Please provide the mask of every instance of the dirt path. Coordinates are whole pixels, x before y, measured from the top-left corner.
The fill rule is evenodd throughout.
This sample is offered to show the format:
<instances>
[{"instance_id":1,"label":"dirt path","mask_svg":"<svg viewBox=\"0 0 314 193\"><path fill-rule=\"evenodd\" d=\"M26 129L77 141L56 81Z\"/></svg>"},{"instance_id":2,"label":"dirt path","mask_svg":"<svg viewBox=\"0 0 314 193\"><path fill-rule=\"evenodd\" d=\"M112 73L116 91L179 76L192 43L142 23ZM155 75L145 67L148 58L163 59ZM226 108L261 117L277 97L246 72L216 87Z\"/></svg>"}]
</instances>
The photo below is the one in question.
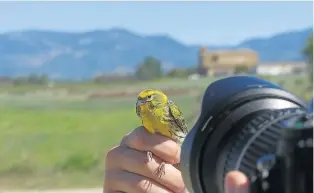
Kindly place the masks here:
<instances>
[{"instance_id":1,"label":"dirt path","mask_svg":"<svg viewBox=\"0 0 314 193\"><path fill-rule=\"evenodd\" d=\"M102 189L100 188L98 189L78 189L74 190L76 189L68 190L41 190L43 191L38 190L30 191L32 190L24 191L4 191L0 190L0 193L102 193Z\"/></svg>"}]
</instances>

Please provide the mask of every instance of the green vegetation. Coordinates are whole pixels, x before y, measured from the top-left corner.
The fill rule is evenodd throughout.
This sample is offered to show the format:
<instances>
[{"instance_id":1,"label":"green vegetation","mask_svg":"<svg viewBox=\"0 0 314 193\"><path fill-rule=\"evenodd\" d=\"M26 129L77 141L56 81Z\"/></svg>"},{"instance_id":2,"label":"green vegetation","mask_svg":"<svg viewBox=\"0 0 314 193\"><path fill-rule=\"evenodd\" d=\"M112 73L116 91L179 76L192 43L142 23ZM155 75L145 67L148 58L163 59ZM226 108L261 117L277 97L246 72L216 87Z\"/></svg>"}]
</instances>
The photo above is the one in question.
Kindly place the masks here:
<instances>
[{"instance_id":1,"label":"green vegetation","mask_svg":"<svg viewBox=\"0 0 314 193\"><path fill-rule=\"evenodd\" d=\"M166 76L174 78L175 77L180 77L178 78L182 77L180 78L188 77L190 75L197 73L197 68L193 67L195 68L175 68L169 71ZM196 64L195 66L197 66Z\"/></svg>"},{"instance_id":2,"label":"green vegetation","mask_svg":"<svg viewBox=\"0 0 314 193\"><path fill-rule=\"evenodd\" d=\"M189 126L193 124L193 113L189 114L192 108L196 115L199 108L199 99L207 85L215 79L212 78L202 78L198 80L176 79L167 79L139 82L131 86L122 83L106 85L91 83L70 83L56 84L50 87L46 85L30 84L17 85L7 84L0 85L0 188L44 188L101 186L103 179L103 169L105 152L119 142L120 138L141 124L135 113L134 105L137 92L145 88L160 88L172 93L170 97L181 107L186 117L190 117ZM279 84L300 96L307 99L311 98L311 92L307 91L308 77L263 77ZM100 98L90 98L96 94ZM119 95L107 95L118 92ZM178 94L184 90L189 92ZM182 89L177 91L172 89Z\"/></svg>"},{"instance_id":3,"label":"green vegetation","mask_svg":"<svg viewBox=\"0 0 314 193\"><path fill-rule=\"evenodd\" d=\"M245 74L249 72L249 68L247 66L243 65L241 66L237 66L235 69L235 74L239 74L244 73Z\"/></svg>"},{"instance_id":4,"label":"green vegetation","mask_svg":"<svg viewBox=\"0 0 314 193\"><path fill-rule=\"evenodd\" d=\"M309 37L305 47L303 51L304 54L307 59L309 67L309 77L311 84L310 86L312 87L313 85L313 81L312 83L313 79L313 35L312 33L310 37Z\"/></svg>"},{"instance_id":5,"label":"green vegetation","mask_svg":"<svg viewBox=\"0 0 314 193\"><path fill-rule=\"evenodd\" d=\"M160 60L157 59L153 57L146 57L142 63L137 67L135 75L136 77L137 78L141 80L150 80L154 79L159 78L162 76L162 66Z\"/></svg>"},{"instance_id":6,"label":"green vegetation","mask_svg":"<svg viewBox=\"0 0 314 193\"><path fill-rule=\"evenodd\" d=\"M111 147L118 143L122 136L139 126L140 122L134 111L134 100L135 96L126 98L114 99L93 100L64 98L62 99L55 98L34 96L30 97L9 97L5 96L0 98L0 158L1 162L0 169L0 188L9 188L57 187L72 186L92 186L101 185L103 178L103 168L105 152ZM194 107L188 104L193 104L193 97L185 96L172 97L185 111Z\"/></svg>"}]
</instances>

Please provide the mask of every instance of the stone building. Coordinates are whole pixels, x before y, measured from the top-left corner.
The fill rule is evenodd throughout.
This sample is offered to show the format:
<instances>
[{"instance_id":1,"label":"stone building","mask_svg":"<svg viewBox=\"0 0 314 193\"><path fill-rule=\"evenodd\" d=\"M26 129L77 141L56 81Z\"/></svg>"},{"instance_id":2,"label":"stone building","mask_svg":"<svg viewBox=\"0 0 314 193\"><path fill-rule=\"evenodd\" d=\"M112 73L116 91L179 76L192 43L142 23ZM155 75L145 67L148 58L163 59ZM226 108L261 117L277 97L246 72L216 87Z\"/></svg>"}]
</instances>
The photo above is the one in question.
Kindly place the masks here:
<instances>
[{"instance_id":1,"label":"stone building","mask_svg":"<svg viewBox=\"0 0 314 193\"><path fill-rule=\"evenodd\" d=\"M206 47L201 47L199 53L199 74L206 75L214 76L225 75L231 75L235 73L236 68L240 67L242 68L246 68L248 71L255 72L257 64L259 60L258 54L254 51L249 49L227 50L215 51L208 51Z\"/></svg>"},{"instance_id":2,"label":"stone building","mask_svg":"<svg viewBox=\"0 0 314 193\"><path fill-rule=\"evenodd\" d=\"M262 62L258 64L257 67L256 73L260 75L295 75L304 74L308 73L308 64L305 62L270 62L264 63Z\"/></svg>"}]
</instances>

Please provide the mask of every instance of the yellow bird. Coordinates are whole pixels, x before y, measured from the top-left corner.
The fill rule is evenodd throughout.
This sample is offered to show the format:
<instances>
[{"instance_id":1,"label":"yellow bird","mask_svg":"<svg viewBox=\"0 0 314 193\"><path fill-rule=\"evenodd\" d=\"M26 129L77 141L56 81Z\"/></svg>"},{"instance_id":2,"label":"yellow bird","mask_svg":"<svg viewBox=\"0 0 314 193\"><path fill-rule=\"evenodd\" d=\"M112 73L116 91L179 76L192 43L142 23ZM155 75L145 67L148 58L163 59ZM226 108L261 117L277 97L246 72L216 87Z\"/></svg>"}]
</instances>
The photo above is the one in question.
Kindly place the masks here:
<instances>
[{"instance_id":1,"label":"yellow bird","mask_svg":"<svg viewBox=\"0 0 314 193\"><path fill-rule=\"evenodd\" d=\"M150 132L154 134L158 133L165 136L169 137L175 141L181 146L188 131L186 122L181 111L172 101L168 100L168 97L162 91L150 89L146 89L139 93L137 100L136 107L136 114L141 118L143 126ZM156 171L156 175L160 177L165 173L164 169L165 163L163 162ZM148 151L148 158L152 160L152 153ZM178 165L175 166L178 168Z\"/></svg>"}]
</instances>

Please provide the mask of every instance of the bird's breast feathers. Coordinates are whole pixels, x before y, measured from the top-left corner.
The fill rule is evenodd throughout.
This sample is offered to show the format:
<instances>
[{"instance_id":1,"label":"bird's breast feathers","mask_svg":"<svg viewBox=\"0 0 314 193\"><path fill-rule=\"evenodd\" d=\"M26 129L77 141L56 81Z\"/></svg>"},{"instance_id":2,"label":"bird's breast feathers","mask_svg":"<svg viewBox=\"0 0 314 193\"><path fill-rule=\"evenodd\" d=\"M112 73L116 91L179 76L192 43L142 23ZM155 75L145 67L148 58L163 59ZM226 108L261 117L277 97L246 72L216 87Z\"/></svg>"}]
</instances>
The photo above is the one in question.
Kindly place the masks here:
<instances>
[{"instance_id":1,"label":"bird's breast feathers","mask_svg":"<svg viewBox=\"0 0 314 193\"><path fill-rule=\"evenodd\" d=\"M163 106L165 107L156 108L153 110L147 111L144 113L142 115L143 124L148 130L152 130L152 128L155 132L160 133L169 137L171 136L171 133L168 131L170 130L169 125L170 127L168 120L167 122L167 117L169 117L169 112L167 112L168 107L167 106Z\"/></svg>"}]
</instances>

